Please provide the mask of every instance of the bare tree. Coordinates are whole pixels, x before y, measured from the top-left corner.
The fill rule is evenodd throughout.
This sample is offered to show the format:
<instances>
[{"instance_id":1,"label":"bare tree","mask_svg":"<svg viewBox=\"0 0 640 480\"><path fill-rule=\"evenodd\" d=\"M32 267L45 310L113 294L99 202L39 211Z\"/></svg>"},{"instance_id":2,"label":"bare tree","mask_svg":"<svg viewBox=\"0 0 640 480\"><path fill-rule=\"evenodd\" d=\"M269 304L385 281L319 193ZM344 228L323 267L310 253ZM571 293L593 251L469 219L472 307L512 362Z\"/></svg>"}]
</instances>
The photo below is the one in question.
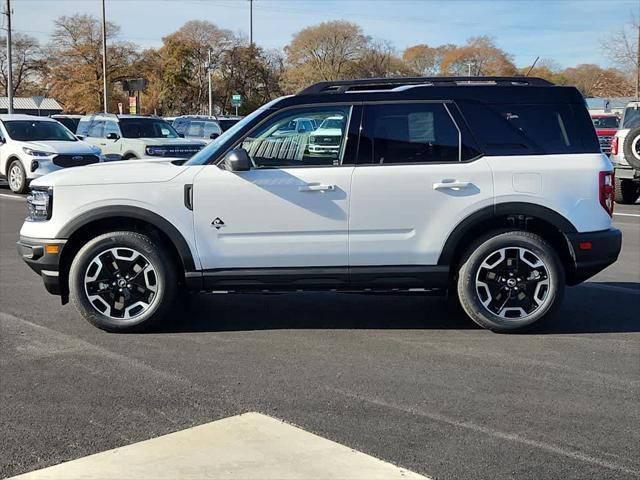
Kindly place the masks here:
<instances>
[{"instance_id":1,"label":"bare tree","mask_svg":"<svg viewBox=\"0 0 640 480\"><path fill-rule=\"evenodd\" d=\"M42 93L42 88L44 81L42 75L46 68L43 52L37 39L28 35L16 33L12 36L13 64L13 85L14 93L18 96L33 95L31 94ZM5 93L6 91L7 79L7 60L6 37L0 37L0 86Z\"/></svg>"},{"instance_id":2,"label":"bare tree","mask_svg":"<svg viewBox=\"0 0 640 480\"><path fill-rule=\"evenodd\" d=\"M637 18L633 18L622 28L604 37L601 41L601 48L604 54L618 67L632 78L635 84L635 94L637 99L639 94L640 84L640 24Z\"/></svg>"}]
</instances>

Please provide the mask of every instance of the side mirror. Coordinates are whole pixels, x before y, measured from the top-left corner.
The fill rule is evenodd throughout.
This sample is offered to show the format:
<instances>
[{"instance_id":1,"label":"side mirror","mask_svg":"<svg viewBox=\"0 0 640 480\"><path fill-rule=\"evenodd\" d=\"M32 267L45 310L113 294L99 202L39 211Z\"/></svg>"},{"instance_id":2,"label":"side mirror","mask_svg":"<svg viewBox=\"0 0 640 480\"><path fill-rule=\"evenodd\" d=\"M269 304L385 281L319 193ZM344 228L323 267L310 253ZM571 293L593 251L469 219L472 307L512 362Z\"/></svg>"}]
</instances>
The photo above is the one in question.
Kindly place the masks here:
<instances>
[{"instance_id":1,"label":"side mirror","mask_svg":"<svg viewBox=\"0 0 640 480\"><path fill-rule=\"evenodd\" d=\"M112 132L107 134L106 138L110 140L117 140L121 137L116 133Z\"/></svg>"},{"instance_id":2,"label":"side mirror","mask_svg":"<svg viewBox=\"0 0 640 480\"><path fill-rule=\"evenodd\" d=\"M243 171L247 171L251 169L251 160L248 153L245 149L241 148L236 148L228 153L225 158L224 163L227 170L235 172Z\"/></svg>"},{"instance_id":3,"label":"side mirror","mask_svg":"<svg viewBox=\"0 0 640 480\"><path fill-rule=\"evenodd\" d=\"M211 139L215 139L219 137L221 135L218 133L214 132L213 134L212 132L209 138Z\"/></svg>"},{"instance_id":4,"label":"side mirror","mask_svg":"<svg viewBox=\"0 0 640 480\"><path fill-rule=\"evenodd\" d=\"M185 138L185 134L183 133L178 133L178 136L181 138Z\"/></svg>"},{"instance_id":5,"label":"side mirror","mask_svg":"<svg viewBox=\"0 0 640 480\"><path fill-rule=\"evenodd\" d=\"M82 135L76 135L76 138L79 140L84 140L84 136Z\"/></svg>"}]
</instances>

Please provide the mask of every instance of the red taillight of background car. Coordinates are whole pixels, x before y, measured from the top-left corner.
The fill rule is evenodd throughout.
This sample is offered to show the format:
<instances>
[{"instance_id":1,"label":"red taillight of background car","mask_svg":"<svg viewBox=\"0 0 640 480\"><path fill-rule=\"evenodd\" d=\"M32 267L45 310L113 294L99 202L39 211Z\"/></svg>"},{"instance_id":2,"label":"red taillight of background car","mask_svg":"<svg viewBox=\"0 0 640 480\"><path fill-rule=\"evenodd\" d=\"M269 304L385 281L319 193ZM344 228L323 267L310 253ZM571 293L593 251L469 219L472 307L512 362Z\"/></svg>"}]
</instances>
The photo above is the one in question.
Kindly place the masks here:
<instances>
[{"instance_id":1,"label":"red taillight of background car","mask_svg":"<svg viewBox=\"0 0 640 480\"><path fill-rule=\"evenodd\" d=\"M617 155L618 153L618 137L614 137L611 143L611 154L613 155Z\"/></svg>"},{"instance_id":2,"label":"red taillight of background car","mask_svg":"<svg viewBox=\"0 0 640 480\"><path fill-rule=\"evenodd\" d=\"M600 203L610 216L612 216L614 207L614 173L611 171L601 171L599 174L599 197Z\"/></svg>"}]
</instances>

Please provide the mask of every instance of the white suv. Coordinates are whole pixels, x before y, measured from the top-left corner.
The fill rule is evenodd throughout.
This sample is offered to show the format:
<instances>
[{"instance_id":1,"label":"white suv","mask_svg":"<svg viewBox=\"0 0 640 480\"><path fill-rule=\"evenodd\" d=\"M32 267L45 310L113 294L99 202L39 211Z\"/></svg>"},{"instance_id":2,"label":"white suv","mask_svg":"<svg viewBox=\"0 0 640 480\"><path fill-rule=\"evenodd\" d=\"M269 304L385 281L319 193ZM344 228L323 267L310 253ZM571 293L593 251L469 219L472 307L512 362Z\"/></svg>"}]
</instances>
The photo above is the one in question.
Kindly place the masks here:
<instances>
[{"instance_id":1,"label":"white suv","mask_svg":"<svg viewBox=\"0 0 640 480\"><path fill-rule=\"evenodd\" d=\"M559 305L566 285L578 284L614 262L620 252L621 234L611 224L613 202L612 165L601 150L582 95L573 87L559 87L535 78L440 78L374 79L319 83L293 96L278 99L253 112L188 161L139 161L97 165L53 173L34 182L18 247L25 261L43 277L47 290L71 299L81 314L94 325L113 332L144 328L160 320L173 305L179 290L241 292L320 290L363 291L450 292L458 296L465 311L477 323L492 330L507 331L525 327L552 314ZM310 154L308 133L281 135L282 129L298 118L312 119L318 126L328 119L341 119L338 148Z\"/></svg>"},{"instance_id":2,"label":"white suv","mask_svg":"<svg viewBox=\"0 0 640 480\"><path fill-rule=\"evenodd\" d=\"M188 158L198 152L207 144L203 140L184 139L166 120L158 117L129 115L98 114L82 117L77 127L76 134L88 142L99 147L108 158L128 160L155 157Z\"/></svg>"},{"instance_id":3,"label":"white suv","mask_svg":"<svg viewBox=\"0 0 640 480\"><path fill-rule=\"evenodd\" d=\"M10 189L16 193L25 193L30 181L43 175L66 167L81 166L102 161L102 155L100 149L79 140L64 126L57 121L49 118L26 115L13 114L11 115L0 115L0 176L7 178Z\"/></svg>"}]
</instances>

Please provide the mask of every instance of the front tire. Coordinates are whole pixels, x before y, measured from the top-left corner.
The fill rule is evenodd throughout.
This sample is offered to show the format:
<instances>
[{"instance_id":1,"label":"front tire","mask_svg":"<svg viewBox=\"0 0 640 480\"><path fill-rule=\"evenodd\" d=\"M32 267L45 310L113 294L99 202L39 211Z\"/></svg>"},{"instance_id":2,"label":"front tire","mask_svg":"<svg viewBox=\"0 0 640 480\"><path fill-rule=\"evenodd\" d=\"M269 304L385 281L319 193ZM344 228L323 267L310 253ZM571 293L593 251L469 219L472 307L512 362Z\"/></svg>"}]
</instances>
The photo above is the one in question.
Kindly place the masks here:
<instances>
[{"instance_id":1,"label":"front tire","mask_svg":"<svg viewBox=\"0 0 640 480\"><path fill-rule=\"evenodd\" d=\"M112 332L140 331L155 325L169 312L175 300L178 288L176 266L161 242L141 233L126 231L105 233L91 240L79 250L72 263L69 275L70 298L78 311L85 319L98 328Z\"/></svg>"},{"instance_id":2,"label":"front tire","mask_svg":"<svg viewBox=\"0 0 640 480\"><path fill-rule=\"evenodd\" d=\"M10 164L7 173L7 178L10 189L15 193L22 194L26 192L28 185L28 181L26 177L26 173L22 164L20 160L13 160Z\"/></svg>"},{"instance_id":3,"label":"front tire","mask_svg":"<svg viewBox=\"0 0 640 480\"><path fill-rule=\"evenodd\" d=\"M615 178L614 199L616 203L623 204L634 204L640 196L640 182L637 182L631 179L625 179Z\"/></svg>"},{"instance_id":4,"label":"front tire","mask_svg":"<svg viewBox=\"0 0 640 480\"><path fill-rule=\"evenodd\" d=\"M463 257L459 271L457 289L461 306L470 318L482 327L498 332L506 332L521 329L553 315L560 304L564 294L565 278L564 269L558 256L551 245L538 235L530 232L522 231L494 232L481 238L470 247Z\"/></svg>"}]
</instances>

